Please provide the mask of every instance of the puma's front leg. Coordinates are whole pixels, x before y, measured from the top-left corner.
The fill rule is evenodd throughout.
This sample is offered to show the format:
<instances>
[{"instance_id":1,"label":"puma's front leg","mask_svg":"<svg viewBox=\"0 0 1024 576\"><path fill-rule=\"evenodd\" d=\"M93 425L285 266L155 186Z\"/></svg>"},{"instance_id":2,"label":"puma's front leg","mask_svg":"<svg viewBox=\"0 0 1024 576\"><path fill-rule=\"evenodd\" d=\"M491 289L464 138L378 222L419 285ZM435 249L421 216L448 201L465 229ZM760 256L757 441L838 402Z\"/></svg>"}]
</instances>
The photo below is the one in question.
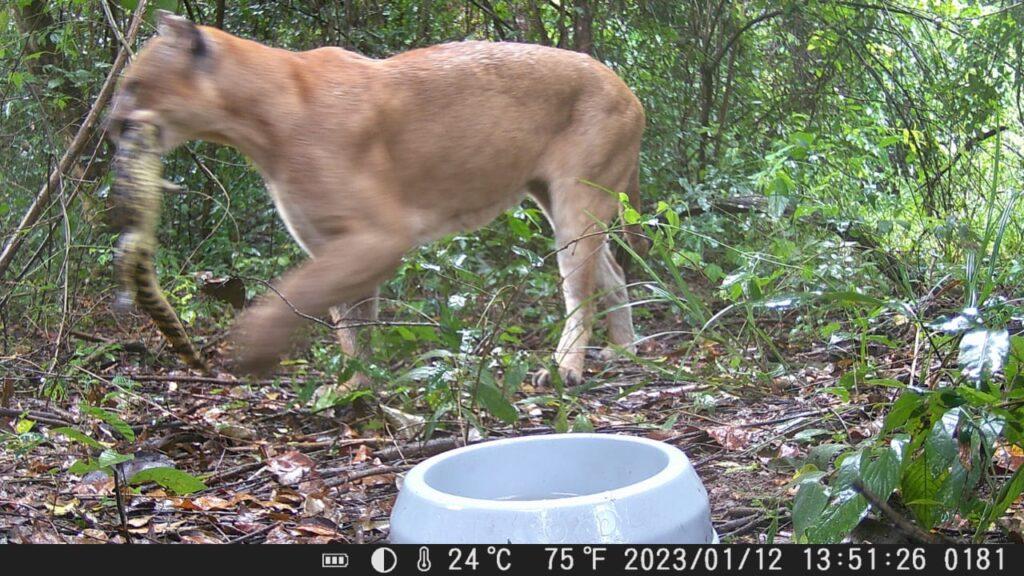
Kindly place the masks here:
<instances>
[{"instance_id":1,"label":"puma's front leg","mask_svg":"<svg viewBox=\"0 0 1024 576\"><path fill-rule=\"evenodd\" d=\"M402 256L411 246L400 231L367 226L338 236L322 247L311 260L285 275L276 285L276 291L271 291L263 297L259 305L242 314L233 331L236 369L241 373L262 374L273 369L287 350L290 338L303 320L303 316L323 317L331 307L339 302L353 301L373 292L397 267Z\"/></svg>"}]
</instances>

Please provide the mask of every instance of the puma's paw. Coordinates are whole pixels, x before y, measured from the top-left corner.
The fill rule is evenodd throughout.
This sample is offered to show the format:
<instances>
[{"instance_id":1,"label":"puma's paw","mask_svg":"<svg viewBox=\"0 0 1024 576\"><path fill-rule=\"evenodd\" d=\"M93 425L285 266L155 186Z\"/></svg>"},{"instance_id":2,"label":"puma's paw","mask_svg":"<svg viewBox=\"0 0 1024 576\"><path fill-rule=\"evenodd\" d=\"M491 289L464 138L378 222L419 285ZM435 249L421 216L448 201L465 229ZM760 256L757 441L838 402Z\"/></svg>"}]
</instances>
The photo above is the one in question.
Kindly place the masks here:
<instances>
[{"instance_id":1,"label":"puma's paw","mask_svg":"<svg viewBox=\"0 0 1024 576\"><path fill-rule=\"evenodd\" d=\"M559 368L559 373L564 387L575 387L582 384L582 375L581 371L574 369ZM534 375L532 381L535 388L542 389L547 388L551 386L551 374L549 370L545 369L540 369Z\"/></svg>"}]
</instances>

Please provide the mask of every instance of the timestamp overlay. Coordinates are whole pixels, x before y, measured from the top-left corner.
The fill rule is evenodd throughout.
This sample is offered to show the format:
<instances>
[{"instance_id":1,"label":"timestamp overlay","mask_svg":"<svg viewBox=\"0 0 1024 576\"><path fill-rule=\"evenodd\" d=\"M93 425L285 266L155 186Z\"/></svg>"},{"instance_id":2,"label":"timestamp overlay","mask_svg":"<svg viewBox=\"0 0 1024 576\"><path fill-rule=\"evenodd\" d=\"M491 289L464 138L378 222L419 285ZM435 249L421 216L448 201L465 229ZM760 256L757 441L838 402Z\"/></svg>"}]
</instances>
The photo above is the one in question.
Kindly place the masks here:
<instances>
[{"instance_id":1,"label":"timestamp overlay","mask_svg":"<svg viewBox=\"0 0 1024 576\"><path fill-rule=\"evenodd\" d=\"M279 573L292 576L314 572L371 576L378 574L543 575L716 574L826 574L833 576L848 574L1020 574L1024 563L1024 545L932 545L910 546L862 545L704 545L405 545L365 545L200 546L0 546L0 557L7 566L38 565L57 572L108 562L136 562L173 573L190 573L195 567L230 566L237 573Z\"/></svg>"},{"instance_id":2,"label":"timestamp overlay","mask_svg":"<svg viewBox=\"0 0 1024 576\"><path fill-rule=\"evenodd\" d=\"M778 545L639 546L627 545L542 545L410 546L403 545L385 547L394 553L394 565L382 567L393 572L384 572L370 562L367 574L392 573L399 574L576 575L683 574L827 574L831 576L847 574L903 574L922 572L929 574L1019 574L1024 564L1024 548L1013 545L947 546L932 545L912 546L834 545L824 546ZM368 566L354 558L353 567Z\"/></svg>"}]
</instances>

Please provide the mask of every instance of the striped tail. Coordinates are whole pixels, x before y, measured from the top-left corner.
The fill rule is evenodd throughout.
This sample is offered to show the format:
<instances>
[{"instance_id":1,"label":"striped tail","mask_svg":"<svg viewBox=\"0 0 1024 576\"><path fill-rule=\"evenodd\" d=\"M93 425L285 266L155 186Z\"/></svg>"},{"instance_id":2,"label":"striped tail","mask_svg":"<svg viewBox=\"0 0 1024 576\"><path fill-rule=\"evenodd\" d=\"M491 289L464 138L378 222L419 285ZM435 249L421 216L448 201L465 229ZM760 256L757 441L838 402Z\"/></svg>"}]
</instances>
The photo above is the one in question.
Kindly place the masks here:
<instances>
[{"instance_id":1,"label":"striped tail","mask_svg":"<svg viewBox=\"0 0 1024 576\"><path fill-rule=\"evenodd\" d=\"M153 264L154 253L157 246L156 233L164 184L161 177L162 167L157 145L157 128L151 124L135 123L127 129L119 143L115 163L114 203L119 222L123 229L115 259L115 274L120 288L115 305L119 309L127 308L134 299L169 342L173 350L193 369L207 370L207 366L190 340L179 318L161 290Z\"/></svg>"}]
</instances>

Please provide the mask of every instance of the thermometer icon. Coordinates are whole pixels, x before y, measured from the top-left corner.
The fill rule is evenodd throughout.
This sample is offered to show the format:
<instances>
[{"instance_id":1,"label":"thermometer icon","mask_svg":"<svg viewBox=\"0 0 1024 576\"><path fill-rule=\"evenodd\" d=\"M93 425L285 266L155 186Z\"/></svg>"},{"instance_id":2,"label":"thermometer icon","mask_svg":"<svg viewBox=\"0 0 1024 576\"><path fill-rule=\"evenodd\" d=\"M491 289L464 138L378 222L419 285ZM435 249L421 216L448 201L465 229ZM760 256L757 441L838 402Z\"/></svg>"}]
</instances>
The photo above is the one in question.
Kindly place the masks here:
<instances>
[{"instance_id":1,"label":"thermometer icon","mask_svg":"<svg viewBox=\"0 0 1024 576\"><path fill-rule=\"evenodd\" d=\"M424 546L419 549L418 559L416 565L417 569L422 572L426 572L430 570L431 564L429 557L429 549Z\"/></svg>"}]
</instances>

